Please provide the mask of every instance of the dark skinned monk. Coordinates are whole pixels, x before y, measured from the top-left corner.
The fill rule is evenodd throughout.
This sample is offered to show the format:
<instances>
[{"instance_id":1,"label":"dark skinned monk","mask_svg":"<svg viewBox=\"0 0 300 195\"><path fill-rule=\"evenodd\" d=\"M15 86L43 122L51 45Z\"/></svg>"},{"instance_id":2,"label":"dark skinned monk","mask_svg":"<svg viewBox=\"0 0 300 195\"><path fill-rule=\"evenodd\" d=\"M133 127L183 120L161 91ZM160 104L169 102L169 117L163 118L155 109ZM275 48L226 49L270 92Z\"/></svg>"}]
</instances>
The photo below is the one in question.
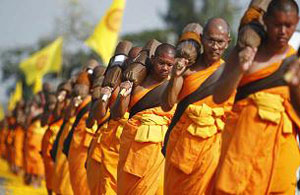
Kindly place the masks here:
<instances>
[{"instance_id":1,"label":"dark skinned monk","mask_svg":"<svg viewBox=\"0 0 300 195\"><path fill-rule=\"evenodd\" d=\"M174 67L170 81L167 89L164 93L163 109L168 110L178 103L177 109L170 125L165 139L166 155L166 161L164 191L165 194L204 194L208 190L209 184L216 170L219 161L220 151L221 132L224 125L225 112L230 111L233 98L223 104L219 105L214 103L211 96L204 98L200 97L195 99L193 102L189 102L185 108L181 107L188 97L197 96L202 93L200 92L195 95L197 89L201 87L205 80L217 70L218 70L223 62L221 58L230 41L230 30L226 21L220 18L213 18L208 21L204 28L202 39L202 43L204 51L193 65L185 66L188 62L184 59L180 59ZM183 110L180 115L177 114L179 110ZM180 68L179 63L183 63ZM174 123L176 117L178 120Z\"/></svg>"},{"instance_id":2,"label":"dark skinned monk","mask_svg":"<svg viewBox=\"0 0 300 195\"><path fill-rule=\"evenodd\" d=\"M124 126L121 137L119 159L118 166L117 189L117 194L162 194L162 182L164 163L164 158L161 152L162 145L165 133L172 117L174 111L165 112L160 108L161 102L161 93L166 86L167 79L175 61L175 48L171 45L164 43L157 47L155 54L151 59L149 64L149 73L141 85L133 88L131 95L129 94L133 85L129 82L123 82L120 86L121 90L126 89L125 94L118 97L112 112L113 117L121 118L127 110L130 114L129 120Z\"/></svg>"},{"instance_id":3,"label":"dark skinned monk","mask_svg":"<svg viewBox=\"0 0 300 195\"><path fill-rule=\"evenodd\" d=\"M124 124L125 124L128 118L128 114L125 114L124 117L118 120L109 119L108 121L104 119L106 115L110 115L109 109L113 106L119 91L119 87L118 87L110 94L106 87L101 90L107 90L109 99L109 105L105 102L101 101L102 106L98 106L97 112L103 112L95 114L97 116L104 116L99 122L103 121L104 124L98 124L98 128L97 133L92 141L90 146L89 153L87 161L87 175L88 183L90 188L91 194L108 194L110 195L117 194L117 168L119 156L120 142L120 136L122 132ZM133 47L130 51L126 60L125 64L130 64L138 55L142 48L138 47Z\"/></svg>"},{"instance_id":4,"label":"dark skinned monk","mask_svg":"<svg viewBox=\"0 0 300 195\"><path fill-rule=\"evenodd\" d=\"M298 144L296 138L296 132L300 125L300 120L292 108L291 99L289 91L289 87L285 83L273 81L274 74L281 70L283 60L295 53L291 46L288 45L288 41L294 32L298 23L298 7L294 0L274 0L269 5L266 13L263 18L266 29L266 38L257 50L247 47L241 51L234 49L232 52L225 69L214 92L214 99L218 104L227 100L236 89L238 89L232 115L227 122L223 134L223 138L222 153L216 179L215 194L295 194L296 184L296 172L300 164L300 157Z\"/></svg>"}]
</instances>

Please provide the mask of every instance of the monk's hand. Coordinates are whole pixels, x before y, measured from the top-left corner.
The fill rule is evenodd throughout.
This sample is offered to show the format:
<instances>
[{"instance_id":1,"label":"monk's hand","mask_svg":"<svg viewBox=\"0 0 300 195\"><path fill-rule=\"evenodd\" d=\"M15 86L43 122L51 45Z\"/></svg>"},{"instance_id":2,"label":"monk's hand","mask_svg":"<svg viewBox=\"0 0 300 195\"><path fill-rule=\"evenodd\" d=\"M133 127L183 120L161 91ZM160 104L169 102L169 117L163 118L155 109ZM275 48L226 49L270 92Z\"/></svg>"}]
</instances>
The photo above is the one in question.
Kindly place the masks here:
<instances>
[{"instance_id":1,"label":"monk's hand","mask_svg":"<svg viewBox=\"0 0 300 195\"><path fill-rule=\"evenodd\" d=\"M180 76L184 73L189 62L187 59L183 58L176 58L175 63L174 67L173 65L173 70L172 72L174 76Z\"/></svg>"},{"instance_id":2,"label":"monk's hand","mask_svg":"<svg viewBox=\"0 0 300 195\"><path fill-rule=\"evenodd\" d=\"M107 87L102 87L100 91L102 97L102 101L106 102L111 96L113 89L111 87L105 86Z\"/></svg>"},{"instance_id":3,"label":"monk's hand","mask_svg":"<svg viewBox=\"0 0 300 195\"><path fill-rule=\"evenodd\" d=\"M290 64L288 69L284 76L284 80L292 87L299 87L300 89L300 61L297 57L297 59L293 60Z\"/></svg>"},{"instance_id":4,"label":"monk's hand","mask_svg":"<svg viewBox=\"0 0 300 195\"><path fill-rule=\"evenodd\" d=\"M133 82L127 81L125 81L121 83L120 86L120 96L122 97L126 97L131 93L133 86Z\"/></svg>"},{"instance_id":5,"label":"monk's hand","mask_svg":"<svg viewBox=\"0 0 300 195\"><path fill-rule=\"evenodd\" d=\"M249 70L253 63L257 50L257 48L253 48L248 46L238 52L238 60L240 68L242 72L247 72Z\"/></svg>"}]
</instances>

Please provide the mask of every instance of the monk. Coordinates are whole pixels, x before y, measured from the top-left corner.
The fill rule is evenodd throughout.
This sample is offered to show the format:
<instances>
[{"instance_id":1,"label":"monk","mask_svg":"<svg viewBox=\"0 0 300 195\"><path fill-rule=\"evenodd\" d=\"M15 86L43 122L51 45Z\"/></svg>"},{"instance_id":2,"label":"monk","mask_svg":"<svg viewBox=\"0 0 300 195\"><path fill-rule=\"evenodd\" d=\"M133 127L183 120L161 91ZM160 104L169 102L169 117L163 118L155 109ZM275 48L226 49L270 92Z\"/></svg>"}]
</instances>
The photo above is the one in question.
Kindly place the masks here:
<instances>
[{"instance_id":1,"label":"monk","mask_svg":"<svg viewBox=\"0 0 300 195\"><path fill-rule=\"evenodd\" d=\"M162 181L164 165L164 158L161 152L162 144L167 127L173 114L173 111L165 112L160 108L161 102L161 92L165 89L169 75L175 61L175 47L166 43L157 46L154 56L151 56L149 65L149 73L142 83L132 89L132 83L128 81L123 82L120 86L121 91L125 90L125 94L120 94L113 108L113 118L116 120L124 115L127 110L130 114L129 119L124 126L121 137L120 143L119 158L117 174L117 194L162 194Z\"/></svg>"},{"instance_id":2,"label":"monk","mask_svg":"<svg viewBox=\"0 0 300 195\"><path fill-rule=\"evenodd\" d=\"M25 135L25 111L24 113L25 105L25 101L21 99L17 105L16 114L17 126L15 130L14 137L14 173L18 175L20 174L22 169L23 169L23 147Z\"/></svg>"},{"instance_id":3,"label":"monk","mask_svg":"<svg viewBox=\"0 0 300 195\"><path fill-rule=\"evenodd\" d=\"M266 29L266 39L262 42L257 51L255 48L247 47L242 50L236 47L231 53L214 93L214 102L221 103L227 100L237 88L237 93L233 110L233 114L228 120L223 135L222 153L216 179L215 185L214 194L295 194L296 182L296 172L300 164L300 156L299 149L296 137L297 130L300 126L300 120L292 108L289 88L281 78L284 72L285 65L282 61L295 53L294 49L287 43L295 30L299 20L297 3L293 0L277 0L270 3L263 18Z\"/></svg>"},{"instance_id":4,"label":"monk","mask_svg":"<svg viewBox=\"0 0 300 195\"><path fill-rule=\"evenodd\" d=\"M118 88L114 90L112 95L108 94L106 96L111 96L109 100L109 106L102 102L103 109L98 109L98 112L104 112L96 114L99 116L105 116L98 124L98 131L93 141L92 141L89 155L87 163L87 167L88 183L92 194L117 194L117 167L119 156L120 140L120 136L122 132L124 125L128 118L128 114L125 114L123 118L116 120L111 119L107 120L106 119L110 114L109 107L112 107L114 103L119 92ZM127 64L131 64L141 50L140 47L133 47L130 51L125 62ZM104 88L102 88L101 94L103 95L110 92ZM100 124L104 122L104 124Z\"/></svg>"},{"instance_id":5,"label":"monk","mask_svg":"<svg viewBox=\"0 0 300 195\"><path fill-rule=\"evenodd\" d=\"M87 72L82 72L78 77L74 88L76 96L73 98L72 103L76 108L77 112L76 119L68 136L71 138L69 147L68 156L69 167L71 183L74 195L81 194L87 195L90 194L89 188L87 182L87 178L85 164L87 156L88 147L92 139L93 134L91 130L89 135L86 130L86 124L85 122L88 116L88 108L91 101L91 97L89 94L91 83L90 79Z\"/></svg>"},{"instance_id":6,"label":"monk","mask_svg":"<svg viewBox=\"0 0 300 195\"><path fill-rule=\"evenodd\" d=\"M178 60L177 65L173 68L172 76L167 89L164 94L164 99L162 107L165 110L169 110L178 102L176 111L168 130L165 140L166 161L164 189L164 194L203 194L208 193L210 183L217 167L220 155L221 139L221 134L224 124L224 120L233 103L233 98L223 104L215 104L212 99L212 95L207 88L212 87L214 83L207 80L216 80L221 71L221 67L224 61L221 58L230 41L230 30L229 26L225 20L221 18L213 18L208 21L203 30L203 35L201 41L204 50L193 65L187 66L188 61L182 58Z\"/></svg>"},{"instance_id":7,"label":"monk","mask_svg":"<svg viewBox=\"0 0 300 195\"><path fill-rule=\"evenodd\" d=\"M44 167L42 158L40 154L41 150L41 145L43 136L48 126L42 127L41 122L41 115L43 111L43 107L41 97L37 94L31 104L31 112L30 116L32 119L30 120L30 124L26 132L26 139L27 139L24 146L25 154L25 158L26 166L25 171L27 175L25 179L25 183L28 184L32 185L37 187L41 185L41 181L44 176Z\"/></svg>"},{"instance_id":8,"label":"monk","mask_svg":"<svg viewBox=\"0 0 300 195\"><path fill-rule=\"evenodd\" d=\"M53 192L59 195L64 194L72 195L73 193L70 181L69 169L67 157L62 153L63 143L69 132L75 120L75 116L70 116L67 111L69 111L71 95L72 91L72 84L70 80L66 82L61 84L59 93L57 94L57 98L59 102L63 105L62 116L64 120L57 135L56 139L51 150L51 157L53 157L54 164L53 177ZM57 144L57 146L54 145Z\"/></svg>"}]
</instances>

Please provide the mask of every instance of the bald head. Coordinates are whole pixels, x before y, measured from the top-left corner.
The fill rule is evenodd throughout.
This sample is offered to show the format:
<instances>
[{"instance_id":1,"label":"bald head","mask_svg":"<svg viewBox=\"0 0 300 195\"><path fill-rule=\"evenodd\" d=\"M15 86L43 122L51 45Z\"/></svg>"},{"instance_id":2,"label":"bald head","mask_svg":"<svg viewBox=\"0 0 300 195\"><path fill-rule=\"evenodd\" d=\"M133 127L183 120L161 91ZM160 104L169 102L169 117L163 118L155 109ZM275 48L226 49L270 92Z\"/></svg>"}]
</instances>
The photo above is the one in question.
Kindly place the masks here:
<instances>
[{"instance_id":1,"label":"bald head","mask_svg":"<svg viewBox=\"0 0 300 195\"><path fill-rule=\"evenodd\" d=\"M297 3L293 0L272 0L268 7L267 11L265 16L268 17L273 16L274 12L278 11L285 12L295 12L298 16L299 12L299 9Z\"/></svg>"},{"instance_id":2,"label":"bald head","mask_svg":"<svg viewBox=\"0 0 300 195\"><path fill-rule=\"evenodd\" d=\"M174 56L175 56L175 48L174 46L167 43L163 43L161 44L156 48L155 55L156 57L165 55Z\"/></svg>"},{"instance_id":3,"label":"bald head","mask_svg":"<svg viewBox=\"0 0 300 195\"><path fill-rule=\"evenodd\" d=\"M221 33L228 34L229 36L230 32L230 27L228 23L222 18L212 18L210 19L209 19L204 27L203 32L204 35L208 33L216 32L217 31Z\"/></svg>"}]
</instances>

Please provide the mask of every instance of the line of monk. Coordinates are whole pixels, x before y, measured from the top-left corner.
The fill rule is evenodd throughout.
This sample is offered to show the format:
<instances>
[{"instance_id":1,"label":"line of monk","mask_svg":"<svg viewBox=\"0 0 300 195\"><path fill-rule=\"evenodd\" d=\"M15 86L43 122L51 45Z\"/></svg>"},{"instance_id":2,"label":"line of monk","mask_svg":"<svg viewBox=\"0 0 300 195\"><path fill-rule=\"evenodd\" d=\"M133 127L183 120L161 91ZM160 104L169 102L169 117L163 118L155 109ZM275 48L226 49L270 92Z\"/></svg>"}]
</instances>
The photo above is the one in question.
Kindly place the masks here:
<instances>
[{"instance_id":1,"label":"line of monk","mask_svg":"<svg viewBox=\"0 0 300 195\"><path fill-rule=\"evenodd\" d=\"M295 0L252 0L240 22L238 39L230 50L226 52L231 42L231 28L224 18L210 18L203 27L196 23L190 23L183 30L176 45L150 40L143 47L135 46L129 41L120 41L107 67L102 66L96 60L91 60L70 79L59 84L54 91L48 82L43 85L43 90L27 101L23 99L16 104L14 111L9 111L0 123L0 156L7 161L12 172L17 175L24 177L24 184L39 187L44 179L48 194L69 195L125 195L238 194L295 194L300 188L300 183L297 179L300 165L299 137L300 121L300 52L288 44L299 22L299 9Z\"/></svg>"}]
</instances>

